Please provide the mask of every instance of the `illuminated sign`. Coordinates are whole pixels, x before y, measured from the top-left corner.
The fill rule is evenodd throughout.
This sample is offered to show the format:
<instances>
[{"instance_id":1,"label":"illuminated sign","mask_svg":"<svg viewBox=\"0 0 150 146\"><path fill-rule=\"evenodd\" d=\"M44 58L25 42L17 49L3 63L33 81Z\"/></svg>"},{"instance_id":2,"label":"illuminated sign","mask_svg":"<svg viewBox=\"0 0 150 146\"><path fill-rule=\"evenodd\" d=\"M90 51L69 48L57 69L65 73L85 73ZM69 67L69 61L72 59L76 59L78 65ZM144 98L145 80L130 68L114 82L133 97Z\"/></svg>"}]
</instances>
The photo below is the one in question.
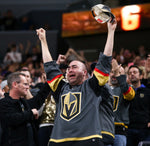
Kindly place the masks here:
<instances>
[{"instance_id":1,"label":"illuminated sign","mask_svg":"<svg viewBox=\"0 0 150 146\"><path fill-rule=\"evenodd\" d=\"M122 19L121 24L121 28L124 30L128 30L126 31L130 30L134 30L139 28L140 26L140 14L141 10L140 6L136 5L132 5L130 6L126 6L121 9L121 21Z\"/></svg>"},{"instance_id":2,"label":"illuminated sign","mask_svg":"<svg viewBox=\"0 0 150 146\"><path fill-rule=\"evenodd\" d=\"M81 12L64 13L62 17L62 37L69 37L76 36L87 35L103 33L107 32L106 22L105 24L101 24L97 22L96 21L93 16L91 12L92 11L79 11ZM117 31L130 31L138 29L149 28L150 28L150 2L149 4L135 5L130 5L122 7L115 8L111 9L112 12L115 16L117 20Z\"/></svg>"}]
</instances>

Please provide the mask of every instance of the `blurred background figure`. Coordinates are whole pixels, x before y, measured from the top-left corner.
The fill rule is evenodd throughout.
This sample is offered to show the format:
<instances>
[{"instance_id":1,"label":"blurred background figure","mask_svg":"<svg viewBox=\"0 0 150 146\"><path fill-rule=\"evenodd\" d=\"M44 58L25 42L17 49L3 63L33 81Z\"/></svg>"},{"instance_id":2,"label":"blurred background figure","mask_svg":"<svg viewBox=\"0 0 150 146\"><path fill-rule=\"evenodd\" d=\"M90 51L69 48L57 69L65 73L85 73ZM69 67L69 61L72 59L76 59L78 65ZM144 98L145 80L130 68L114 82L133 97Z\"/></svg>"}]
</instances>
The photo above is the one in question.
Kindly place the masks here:
<instances>
[{"instance_id":1,"label":"blurred background figure","mask_svg":"<svg viewBox=\"0 0 150 146\"><path fill-rule=\"evenodd\" d=\"M0 85L0 98L3 98L5 93L8 93L9 91L9 89L8 85L7 80L3 80Z\"/></svg>"},{"instance_id":2,"label":"blurred background figure","mask_svg":"<svg viewBox=\"0 0 150 146\"><path fill-rule=\"evenodd\" d=\"M7 52L7 54L5 56L3 61L5 65L8 65L12 63L21 63L22 59L22 55L17 49L17 45L16 44L12 44L9 52Z\"/></svg>"},{"instance_id":3,"label":"blurred background figure","mask_svg":"<svg viewBox=\"0 0 150 146\"><path fill-rule=\"evenodd\" d=\"M6 11L5 15L2 19L2 24L4 28L4 30L8 31L9 30L16 30L17 28L17 20L15 16L13 14L12 10L7 10L7 13Z\"/></svg>"}]
</instances>

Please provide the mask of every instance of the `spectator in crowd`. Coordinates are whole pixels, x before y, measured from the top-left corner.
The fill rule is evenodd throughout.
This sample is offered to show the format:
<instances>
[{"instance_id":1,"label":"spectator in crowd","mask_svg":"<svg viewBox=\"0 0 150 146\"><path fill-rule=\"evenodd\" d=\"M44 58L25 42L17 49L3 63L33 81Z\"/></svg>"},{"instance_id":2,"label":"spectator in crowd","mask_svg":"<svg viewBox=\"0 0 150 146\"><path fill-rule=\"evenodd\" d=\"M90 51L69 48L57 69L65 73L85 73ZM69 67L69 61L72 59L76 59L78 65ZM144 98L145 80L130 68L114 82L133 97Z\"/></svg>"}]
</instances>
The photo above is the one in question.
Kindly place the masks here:
<instances>
[{"instance_id":1,"label":"spectator in crowd","mask_svg":"<svg viewBox=\"0 0 150 146\"><path fill-rule=\"evenodd\" d=\"M27 91L27 95L26 93L25 99L29 99L33 97L35 95L36 95L39 90L35 92L37 93L33 94L32 93L31 88L32 78L31 80L31 75L28 69L28 68L23 67L19 72L23 74L25 75L23 76L25 76L29 86L29 89Z\"/></svg>"},{"instance_id":2,"label":"spectator in crowd","mask_svg":"<svg viewBox=\"0 0 150 146\"><path fill-rule=\"evenodd\" d=\"M3 98L4 97L4 93L8 93L9 92L9 88L7 82L7 80L3 80L0 85L0 98Z\"/></svg>"},{"instance_id":3,"label":"spectator in crowd","mask_svg":"<svg viewBox=\"0 0 150 146\"><path fill-rule=\"evenodd\" d=\"M28 83L24 74L17 72L10 74L7 81L10 91L9 89L9 94L6 94L4 98L0 100L0 118L1 126L3 131L2 138L2 142L1 146L11 146L13 145L18 146L22 146L37 145L37 137L33 122L34 120L38 118L38 113L37 109L42 105L45 100L45 99L49 93L49 85L45 84L42 90L35 96L29 100L25 100L23 97L27 94L27 91L29 87Z\"/></svg>"},{"instance_id":4,"label":"spectator in crowd","mask_svg":"<svg viewBox=\"0 0 150 146\"><path fill-rule=\"evenodd\" d=\"M28 15L24 15L21 19L20 22L20 26L19 26L21 30L33 30L33 26L31 20L30 20Z\"/></svg>"},{"instance_id":5,"label":"spectator in crowd","mask_svg":"<svg viewBox=\"0 0 150 146\"><path fill-rule=\"evenodd\" d=\"M142 45L140 45L138 49L138 54L142 59L146 59L147 55L147 53L144 46Z\"/></svg>"},{"instance_id":6,"label":"spectator in crowd","mask_svg":"<svg viewBox=\"0 0 150 146\"><path fill-rule=\"evenodd\" d=\"M37 132L38 130L38 146L47 146L52 130L54 122L55 107L55 103L53 98L50 93L45 100L45 101L38 111L39 115L39 119L34 121L36 129ZM46 82L46 74L44 73L43 72L38 80L38 82L34 85L36 86L31 86L32 78L31 80L31 75L27 67L24 67L19 71L24 74L27 80L29 85L29 90L28 88L27 95L26 94L25 99L29 99L34 97L33 96L37 95L39 90L43 87Z\"/></svg>"},{"instance_id":7,"label":"spectator in crowd","mask_svg":"<svg viewBox=\"0 0 150 146\"><path fill-rule=\"evenodd\" d=\"M8 31L9 30L16 30L17 28L17 20L13 14L12 10L7 10L6 14L5 15L2 20L2 25L3 23L4 30Z\"/></svg>"},{"instance_id":8,"label":"spectator in crowd","mask_svg":"<svg viewBox=\"0 0 150 146\"><path fill-rule=\"evenodd\" d=\"M28 52L27 57L27 59L31 58L30 59L33 64L34 69L35 68L39 68L39 65L42 58L41 57L41 53L40 48L37 48L37 46L33 46L31 50L31 52Z\"/></svg>"},{"instance_id":9,"label":"spectator in crowd","mask_svg":"<svg viewBox=\"0 0 150 146\"><path fill-rule=\"evenodd\" d=\"M5 56L3 61L5 65L8 65L12 63L21 63L22 61L22 55L19 51L18 53L17 46L16 44L12 44L11 47L10 53L9 51Z\"/></svg>"},{"instance_id":10,"label":"spectator in crowd","mask_svg":"<svg viewBox=\"0 0 150 146\"><path fill-rule=\"evenodd\" d=\"M112 92L114 99L114 103L113 107L114 115L115 133L115 138L113 146L126 146L127 142L127 137L126 139L128 124L129 126L129 111L130 101L134 98L135 94L135 92L133 88L127 84L126 79L125 71L124 71L123 67L120 66L114 58L112 61L112 69L110 75L110 79L109 83L112 90Z\"/></svg>"},{"instance_id":11,"label":"spectator in crowd","mask_svg":"<svg viewBox=\"0 0 150 146\"><path fill-rule=\"evenodd\" d=\"M133 65L129 67L128 73L128 77L131 83L135 90L135 98L131 101L129 111L129 118L130 122L129 124L127 142L127 146L137 146L140 141L150 141L150 132L149 127L150 129L150 110L149 106L150 102L150 96L149 87L148 89L145 85L141 84L142 74L142 72L137 65Z\"/></svg>"},{"instance_id":12,"label":"spectator in crowd","mask_svg":"<svg viewBox=\"0 0 150 146\"><path fill-rule=\"evenodd\" d=\"M131 51L127 49L125 49L124 52L123 57L124 55L124 64L128 64L129 62L133 62L133 59Z\"/></svg>"},{"instance_id":13,"label":"spectator in crowd","mask_svg":"<svg viewBox=\"0 0 150 146\"><path fill-rule=\"evenodd\" d=\"M81 62L76 60L71 62L68 67L66 76L69 83L63 82L63 76L57 64L53 61L47 45L46 38L45 30L41 28L36 31L41 41L42 49L42 53L45 70L47 74L47 79L53 93L56 102L57 108L56 106L57 111L56 113L55 122L52 133L50 141L50 146L57 145L79 145L77 146L84 145L88 145L92 146L97 145L103 145L101 138L102 138L101 133L101 128L99 118L99 108L96 108L99 106L101 99L99 95L96 95L96 91L98 90L98 87L102 86L108 81L108 77L110 69L110 65L113 46L114 37L114 33L116 28L116 21L113 23L108 22L108 36L104 51L104 54L101 54L95 69L93 77L85 81L85 76L87 75L87 71L85 65ZM92 120L90 123L86 121Z\"/></svg>"},{"instance_id":14,"label":"spectator in crowd","mask_svg":"<svg viewBox=\"0 0 150 146\"><path fill-rule=\"evenodd\" d=\"M21 43L20 42L18 46L20 47L18 47L20 52L22 55L22 62L28 63L27 56L28 53L31 48L31 43L28 39L26 45L26 46Z\"/></svg>"},{"instance_id":15,"label":"spectator in crowd","mask_svg":"<svg viewBox=\"0 0 150 146\"><path fill-rule=\"evenodd\" d=\"M133 64L139 66L140 66L141 62L140 64L141 60L141 57L140 56L136 56L133 61Z\"/></svg>"},{"instance_id":16,"label":"spectator in crowd","mask_svg":"<svg viewBox=\"0 0 150 146\"><path fill-rule=\"evenodd\" d=\"M7 82L7 80L3 80L0 85L0 101L3 97L4 98L5 95L3 95L9 92L9 88ZM2 135L3 131L1 125L1 121L0 124L0 145L2 145Z\"/></svg>"},{"instance_id":17,"label":"spectator in crowd","mask_svg":"<svg viewBox=\"0 0 150 146\"><path fill-rule=\"evenodd\" d=\"M13 63L7 66L6 67L3 73L4 78L7 78L9 74L10 74L18 70L20 64L16 63Z\"/></svg>"},{"instance_id":18,"label":"spectator in crowd","mask_svg":"<svg viewBox=\"0 0 150 146\"><path fill-rule=\"evenodd\" d=\"M120 52L119 53L116 57L117 62L120 64L124 64L125 60L124 59L124 48L121 48ZM115 56L114 57L115 59Z\"/></svg>"}]
</instances>

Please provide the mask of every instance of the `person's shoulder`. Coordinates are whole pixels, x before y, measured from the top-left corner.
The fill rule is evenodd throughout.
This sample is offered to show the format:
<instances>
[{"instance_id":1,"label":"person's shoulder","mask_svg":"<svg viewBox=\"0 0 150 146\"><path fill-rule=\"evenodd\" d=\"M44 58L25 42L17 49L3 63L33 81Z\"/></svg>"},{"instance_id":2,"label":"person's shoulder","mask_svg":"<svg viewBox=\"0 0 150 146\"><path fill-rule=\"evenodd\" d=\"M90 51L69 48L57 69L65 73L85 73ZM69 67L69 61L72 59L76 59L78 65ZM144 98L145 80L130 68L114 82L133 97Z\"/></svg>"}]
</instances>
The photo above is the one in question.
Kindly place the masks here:
<instances>
[{"instance_id":1,"label":"person's shoulder","mask_svg":"<svg viewBox=\"0 0 150 146\"><path fill-rule=\"evenodd\" d=\"M150 94L149 89L150 91L150 88L149 88L145 86L143 87L141 87L137 89L139 92L144 92L148 94Z\"/></svg>"},{"instance_id":2,"label":"person's shoulder","mask_svg":"<svg viewBox=\"0 0 150 146\"><path fill-rule=\"evenodd\" d=\"M0 98L0 108L3 106L9 105L9 101L4 97L2 98Z\"/></svg>"},{"instance_id":3,"label":"person's shoulder","mask_svg":"<svg viewBox=\"0 0 150 146\"><path fill-rule=\"evenodd\" d=\"M149 88L145 86L144 88L140 88L142 89L148 92L149 92L149 93L150 95L149 89L150 91L150 88Z\"/></svg>"}]
</instances>

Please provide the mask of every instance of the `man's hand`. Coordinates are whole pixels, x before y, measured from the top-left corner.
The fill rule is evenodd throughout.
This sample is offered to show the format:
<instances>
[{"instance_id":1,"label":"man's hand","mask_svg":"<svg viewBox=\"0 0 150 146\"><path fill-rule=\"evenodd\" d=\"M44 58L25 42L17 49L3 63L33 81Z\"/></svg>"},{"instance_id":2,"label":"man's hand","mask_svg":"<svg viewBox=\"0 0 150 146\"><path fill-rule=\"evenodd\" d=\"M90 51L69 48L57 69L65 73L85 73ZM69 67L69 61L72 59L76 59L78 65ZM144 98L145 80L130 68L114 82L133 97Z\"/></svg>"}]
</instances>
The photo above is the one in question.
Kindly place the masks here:
<instances>
[{"instance_id":1,"label":"man's hand","mask_svg":"<svg viewBox=\"0 0 150 146\"><path fill-rule=\"evenodd\" d=\"M66 56L64 55L59 54L58 58L56 62L58 64L65 64L66 62Z\"/></svg>"},{"instance_id":2,"label":"man's hand","mask_svg":"<svg viewBox=\"0 0 150 146\"><path fill-rule=\"evenodd\" d=\"M48 46L46 38L46 31L42 28L38 29L37 28L36 32L41 42L42 54L43 61L44 63L49 62L53 60L48 48Z\"/></svg>"},{"instance_id":3,"label":"man's hand","mask_svg":"<svg viewBox=\"0 0 150 146\"><path fill-rule=\"evenodd\" d=\"M42 28L36 30L38 36L40 40L41 41L45 41L46 39L46 31Z\"/></svg>"},{"instance_id":4,"label":"man's hand","mask_svg":"<svg viewBox=\"0 0 150 146\"><path fill-rule=\"evenodd\" d=\"M120 65L119 67L117 60L116 62L116 59L113 59L112 62L112 70L114 74L116 77L120 75L120 71L119 73L120 69Z\"/></svg>"},{"instance_id":5,"label":"man's hand","mask_svg":"<svg viewBox=\"0 0 150 146\"><path fill-rule=\"evenodd\" d=\"M38 109L32 109L33 114L36 120L37 118L38 120L39 114L37 110Z\"/></svg>"},{"instance_id":6,"label":"man's hand","mask_svg":"<svg viewBox=\"0 0 150 146\"><path fill-rule=\"evenodd\" d=\"M110 19L107 23L108 31L109 32L113 31L114 32L117 26L117 22L115 18L112 24Z\"/></svg>"},{"instance_id":7,"label":"man's hand","mask_svg":"<svg viewBox=\"0 0 150 146\"><path fill-rule=\"evenodd\" d=\"M125 70L120 64L120 71L119 69L120 75L125 75Z\"/></svg>"}]
</instances>

